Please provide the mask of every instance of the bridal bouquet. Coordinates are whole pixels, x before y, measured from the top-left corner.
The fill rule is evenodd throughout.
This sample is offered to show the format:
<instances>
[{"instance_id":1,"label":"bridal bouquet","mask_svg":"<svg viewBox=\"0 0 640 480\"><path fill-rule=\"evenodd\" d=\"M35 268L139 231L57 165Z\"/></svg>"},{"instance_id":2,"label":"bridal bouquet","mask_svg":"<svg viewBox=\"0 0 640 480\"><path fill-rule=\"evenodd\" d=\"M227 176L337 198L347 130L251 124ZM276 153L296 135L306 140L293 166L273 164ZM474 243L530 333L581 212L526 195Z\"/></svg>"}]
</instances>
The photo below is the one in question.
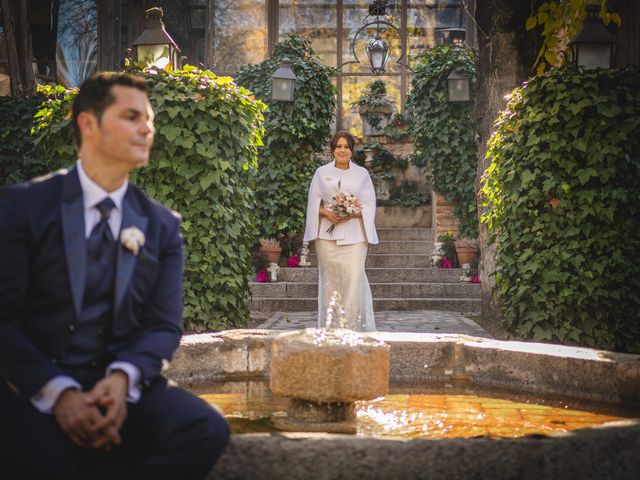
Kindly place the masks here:
<instances>
[{"instance_id":1,"label":"bridal bouquet","mask_svg":"<svg viewBox=\"0 0 640 480\"><path fill-rule=\"evenodd\" d=\"M361 211L361 205L356 196L350 193L345 191L333 197L333 201L330 206L330 210L342 218L348 217L352 215L357 214ZM326 231L331 234L336 227L333 223Z\"/></svg>"}]
</instances>

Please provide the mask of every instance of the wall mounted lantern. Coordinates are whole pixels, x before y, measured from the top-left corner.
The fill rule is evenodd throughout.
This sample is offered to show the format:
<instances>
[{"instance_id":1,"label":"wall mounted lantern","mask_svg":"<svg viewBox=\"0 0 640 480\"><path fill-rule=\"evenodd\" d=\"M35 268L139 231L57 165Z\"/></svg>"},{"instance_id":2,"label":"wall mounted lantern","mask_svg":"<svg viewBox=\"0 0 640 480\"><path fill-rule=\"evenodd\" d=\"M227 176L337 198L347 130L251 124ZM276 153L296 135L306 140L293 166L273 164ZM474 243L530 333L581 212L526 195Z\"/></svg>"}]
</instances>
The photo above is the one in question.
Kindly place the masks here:
<instances>
[{"instance_id":1,"label":"wall mounted lantern","mask_svg":"<svg viewBox=\"0 0 640 480\"><path fill-rule=\"evenodd\" d=\"M290 59L285 57L281 59L279 67L272 76L272 99L280 101L290 102L294 102L294 97L296 77L290 66Z\"/></svg>"},{"instance_id":2,"label":"wall mounted lantern","mask_svg":"<svg viewBox=\"0 0 640 480\"><path fill-rule=\"evenodd\" d=\"M571 51L571 62L588 69L595 68L611 68L612 60L614 56L615 36L606 28L598 14L600 9L599 4L588 4L586 7L586 15L583 26L579 32L569 44Z\"/></svg>"},{"instance_id":3,"label":"wall mounted lantern","mask_svg":"<svg viewBox=\"0 0 640 480\"><path fill-rule=\"evenodd\" d=\"M148 66L153 66L160 69L178 69L178 54L180 50L174 41L165 30L162 20L163 14L163 10L158 7L153 7L145 11L146 21L146 28L142 33L132 44L135 48L138 61L143 63Z\"/></svg>"},{"instance_id":4,"label":"wall mounted lantern","mask_svg":"<svg viewBox=\"0 0 640 480\"><path fill-rule=\"evenodd\" d=\"M448 89L448 96L449 102L465 102L470 100L470 83L471 77L463 70L455 67L447 77Z\"/></svg>"}]
</instances>

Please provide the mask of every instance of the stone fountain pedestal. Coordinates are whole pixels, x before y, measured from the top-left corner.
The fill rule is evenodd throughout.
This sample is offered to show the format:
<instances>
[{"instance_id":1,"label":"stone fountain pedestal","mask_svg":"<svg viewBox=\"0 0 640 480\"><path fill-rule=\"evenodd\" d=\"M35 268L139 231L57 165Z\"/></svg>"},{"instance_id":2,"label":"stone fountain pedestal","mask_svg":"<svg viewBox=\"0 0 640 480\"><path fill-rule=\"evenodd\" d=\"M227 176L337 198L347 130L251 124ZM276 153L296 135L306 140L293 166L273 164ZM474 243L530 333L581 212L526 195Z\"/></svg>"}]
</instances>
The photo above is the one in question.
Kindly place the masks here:
<instances>
[{"instance_id":1,"label":"stone fountain pedestal","mask_svg":"<svg viewBox=\"0 0 640 480\"><path fill-rule=\"evenodd\" d=\"M272 344L270 372L270 387L274 395L286 397L290 400L287 417L273 417L273 424L282 431L316 431L338 433L355 433L355 401L373 399L387 394L389 386L389 346L368 336L346 329L307 329L303 331L290 332L279 335Z\"/></svg>"}]
</instances>

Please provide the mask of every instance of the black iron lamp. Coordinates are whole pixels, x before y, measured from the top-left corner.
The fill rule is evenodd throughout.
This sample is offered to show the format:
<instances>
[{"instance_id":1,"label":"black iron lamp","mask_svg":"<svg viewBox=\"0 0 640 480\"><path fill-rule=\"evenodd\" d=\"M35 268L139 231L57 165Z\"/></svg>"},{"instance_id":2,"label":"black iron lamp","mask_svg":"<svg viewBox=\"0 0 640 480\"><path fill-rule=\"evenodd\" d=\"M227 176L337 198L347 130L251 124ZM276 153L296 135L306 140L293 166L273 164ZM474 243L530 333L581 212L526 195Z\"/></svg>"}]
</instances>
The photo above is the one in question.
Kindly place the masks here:
<instances>
[{"instance_id":1,"label":"black iron lamp","mask_svg":"<svg viewBox=\"0 0 640 480\"><path fill-rule=\"evenodd\" d=\"M290 59L285 57L281 59L279 67L272 76L272 99L278 101L293 102L294 98L296 77L290 66Z\"/></svg>"},{"instance_id":2,"label":"black iron lamp","mask_svg":"<svg viewBox=\"0 0 640 480\"><path fill-rule=\"evenodd\" d=\"M465 102L470 100L470 83L471 77L463 70L459 68L454 68L447 77L448 89L448 96L449 102Z\"/></svg>"},{"instance_id":3,"label":"black iron lamp","mask_svg":"<svg viewBox=\"0 0 640 480\"><path fill-rule=\"evenodd\" d=\"M163 10L158 7L153 7L145 11L146 21L146 28L138 38L131 44L135 47L138 61L150 66L162 69L174 69L178 68L178 54L180 50L174 41L165 30L162 20L163 14Z\"/></svg>"},{"instance_id":4,"label":"black iron lamp","mask_svg":"<svg viewBox=\"0 0 640 480\"><path fill-rule=\"evenodd\" d=\"M598 4L588 4L586 7L586 17L582 28L569 44L571 51L571 59L573 63L588 69L597 68L611 68L612 60L614 56L615 40L615 36L609 32L598 15L600 8Z\"/></svg>"}]
</instances>

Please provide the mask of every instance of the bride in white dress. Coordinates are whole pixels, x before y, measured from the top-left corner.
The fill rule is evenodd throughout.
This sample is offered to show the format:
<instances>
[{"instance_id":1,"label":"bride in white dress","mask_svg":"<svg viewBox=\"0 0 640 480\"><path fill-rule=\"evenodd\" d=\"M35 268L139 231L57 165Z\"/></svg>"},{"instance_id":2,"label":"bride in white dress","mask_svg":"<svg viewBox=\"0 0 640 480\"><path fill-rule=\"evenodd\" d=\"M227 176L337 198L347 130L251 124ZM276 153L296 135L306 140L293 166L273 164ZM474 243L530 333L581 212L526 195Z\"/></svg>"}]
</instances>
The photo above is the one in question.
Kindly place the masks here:
<instances>
[{"instance_id":1,"label":"bride in white dress","mask_svg":"<svg viewBox=\"0 0 640 480\"><path fill-rule=\"evenodd\" d=\"M375 190L367 169L357 165L350 160L355 146L355 140L351 134L343 131L335 134L330 142L334 161L320 167L315 172L309 190L304 241L314 241L318 259L319 280L318 295L318 327L325 327L327 309L334 291L339 292L346 315L347 323L346 327L358 331L375 331L375 323L371 291L365 271L365 266L368 244L378 244L378 238L374 222L376 206ZM349 192L356 196L361 205L360 212L349 217L341 217L330 209L333 197L342 192ZM327 231L335 224L333 231Z\"/></svg>"}]
</instances>

